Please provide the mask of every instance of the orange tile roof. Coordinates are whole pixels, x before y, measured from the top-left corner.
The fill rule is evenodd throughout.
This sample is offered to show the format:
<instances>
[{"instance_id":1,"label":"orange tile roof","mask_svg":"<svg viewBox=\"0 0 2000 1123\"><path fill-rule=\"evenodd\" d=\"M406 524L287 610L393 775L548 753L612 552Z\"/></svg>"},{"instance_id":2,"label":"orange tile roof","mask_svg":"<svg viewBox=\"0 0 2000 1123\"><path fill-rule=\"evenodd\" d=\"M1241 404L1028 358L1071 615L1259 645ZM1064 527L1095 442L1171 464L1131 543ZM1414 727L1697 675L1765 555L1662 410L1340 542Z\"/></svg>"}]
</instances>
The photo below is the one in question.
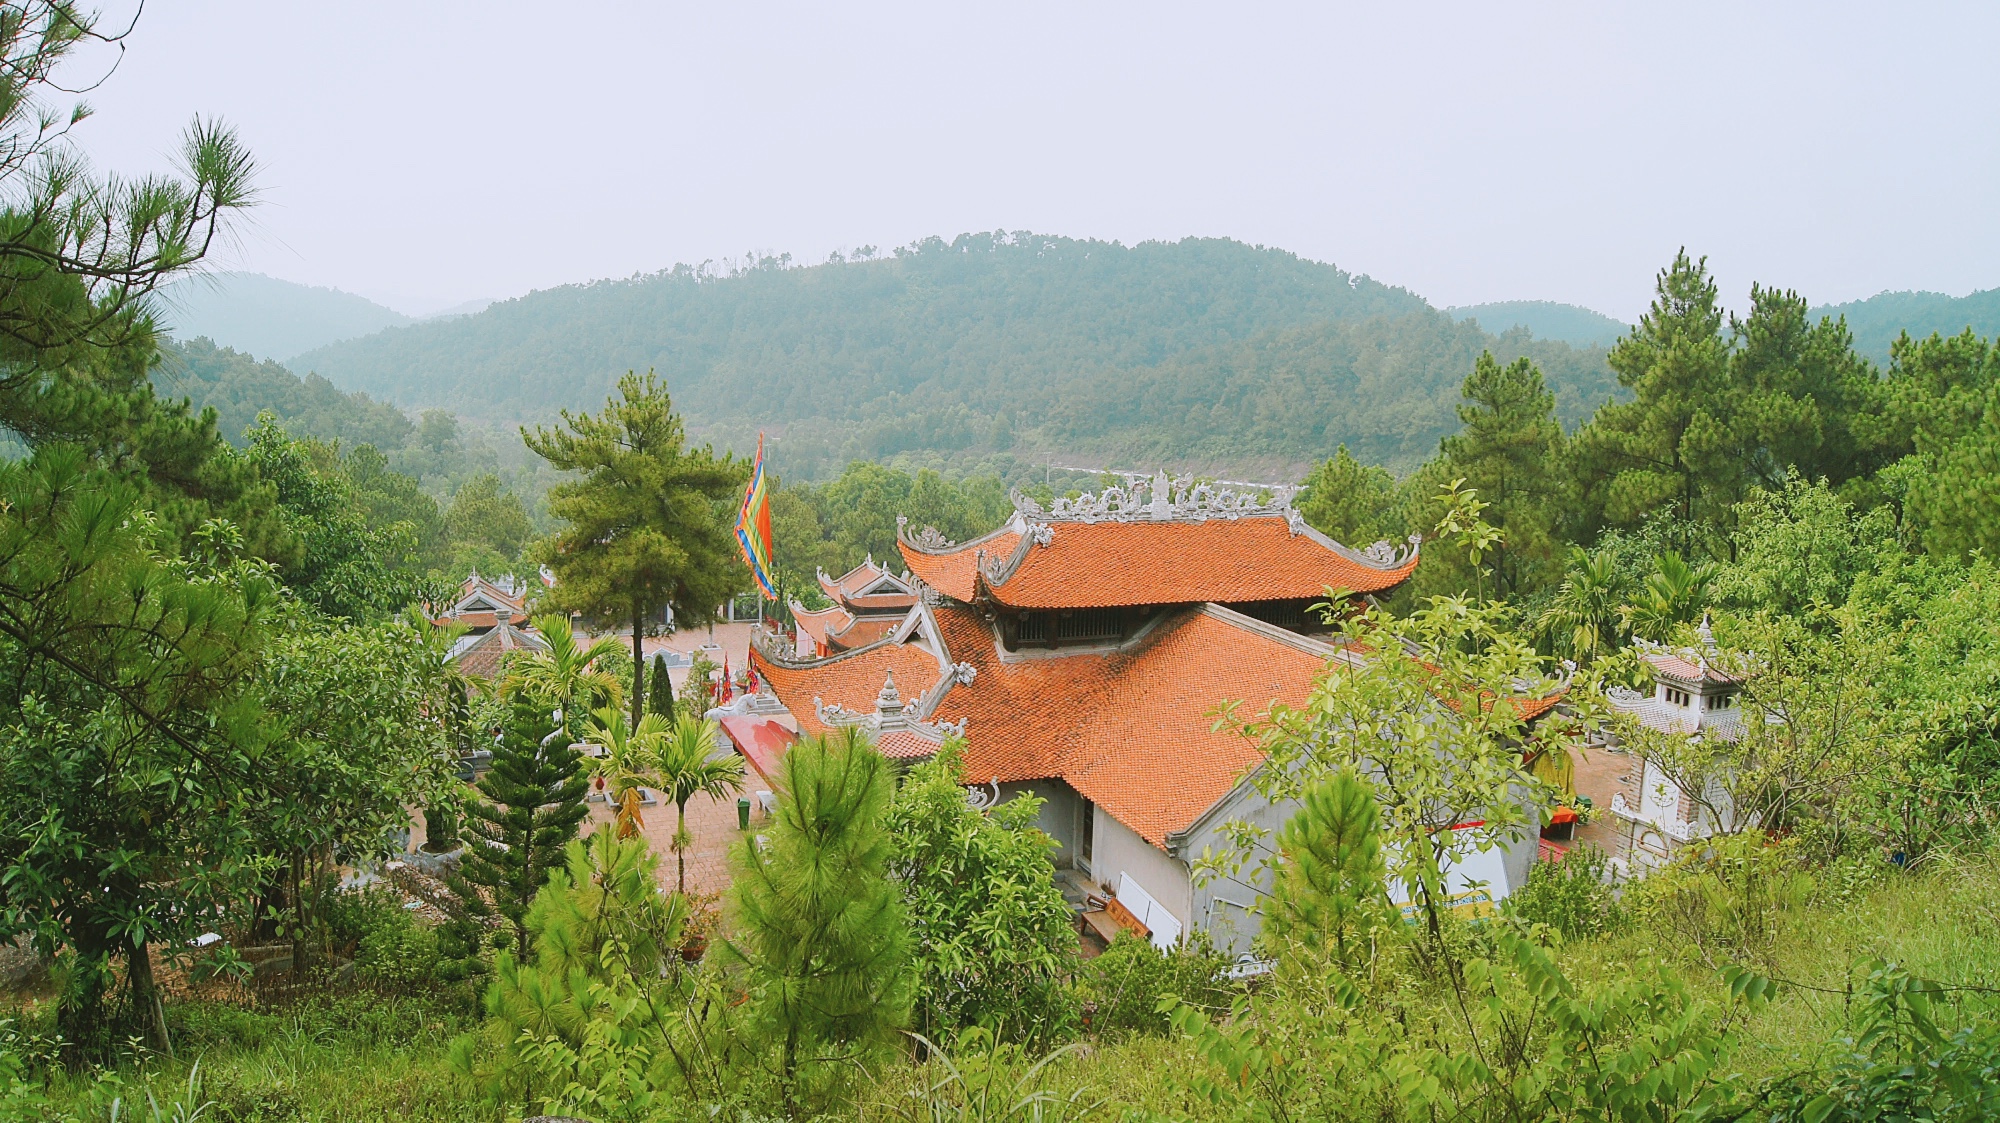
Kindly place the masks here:
<instances>
[{"instance_id":1,"label":"orange tile roof","mask_svg":"<svg viewBox=\"0 0 2000 1123\"><path fill-rule=\"evenodd\" d=\"M820 610L807 610L794 601L790 608L800 630L818 643L825 645L829 631L853 623L853 618L836 604Z\"/></svg>"},{"instance_id":2,"label":"orange tile roof","mask_svg":"<svg viewBox=\"0 0 2000 1123\"><path fill-rule=\"evenodd\" d=\"M1241 702L1246 712L1263 712L1271 703L1302 704L1333 649L1211 604L1175 610L1123 650L1000 658L990 625L967 605L946 604L931 610L950 660L973 667L972 681L948 688L926 721L965 723L964 781L972 784L1060 778L1156 846L1189 827L1229 792L1262 757L1254 743L1213 727L1216 709L1227 700ZM812 712L812 697L862 712L872 710L885 673L893 667L904 698L912 702L940 680L936 658L915 645L883 645L801 667L774 666L756 656L758 669L808 732L822 728ZM1551 699L1515 700L1528 721L1557 704Z\"/></svg>"},{"instance_id":3,"label":"orange tile roof","mask_svg":"<svg viewBox=\"0 0 2000 1123\"><path fill-rule=\"evenodd\" d=\"M913 700L936 685L942 673L936 658L919 646L903 644L883 644L837 655L802 666L774 663L754 647L750 651L752 666L790 710L803 733L823 733L829 728L818 720L813 704L815 696L828 705L838 704L853 712L873 712L886 677L892 670L903 698Z\"/></svg>"},{"instance_id":4,"label":"orange tile roof","mask_svg":"<svg viewBox=\"0 0 2000 1123\"><path fill-rule=\"evenodd\" d=\"M1350 559L1314 532L1294 532L1286 518L1266 515L1227 519L1151 521L1054 522L1049 544L1030 546L1018 569L987 590L997 603L1024 609L1056 609L1206 602L1231 603L1321 597L1330 586L1360 593L1380 592L1406 581L1418 563L1414 555L1395 569L1382 569ZM941 553L928 553L905 542L900 544L911 572L947 596L962 601L974 600L974 555L982 549L990 561L1006 562L1021 538L1012 530Z\"/></svg>"},{"instance_id":5,"label":"orange tile roof","mask_svg":"<svg viewBox=\"0 0 2000 1123\"><path fill-rule=\"evenodd\" d=\"M975 597L975 569L980 553L989 559L1007 559L1021 540L1020 532L1004 527L997 531L958 546L948 552L928 553L899 540L899 546L911 573L926 584L956 600L968 602Z\"/></svg>"},{"instance_id":6,"label":"orange tile roof","mask_svg":"<svg viewBox=\"0 0 2000 1123\"><path fill-rule=\"evenodd\" d=\"M1232 733L1212 731L1214 710L1227 699L1260 710L1274 700L1300 704L1324 662L1323 650L1309 641L1278 638L1256 623L1217 607L1176 611L1128 651L1000 660L989 626L965 606L945 605L933 613L951 658L975 667L973 683L950 688L929 720L966 723L965 779L978 783L1060 777L1157 846L1186 827L1230 790L1260 756L1255 746ZM800 669L758 667L805 727L813 695L860 710L871 709L886 669L885 653L910 648L886 646ZM912 679L903 696L910 699L937 682L936 662L924 652L930 670L919 689ZM904 667L896 666L898 686L906 683Z\"/></svg>"}]
</instances>

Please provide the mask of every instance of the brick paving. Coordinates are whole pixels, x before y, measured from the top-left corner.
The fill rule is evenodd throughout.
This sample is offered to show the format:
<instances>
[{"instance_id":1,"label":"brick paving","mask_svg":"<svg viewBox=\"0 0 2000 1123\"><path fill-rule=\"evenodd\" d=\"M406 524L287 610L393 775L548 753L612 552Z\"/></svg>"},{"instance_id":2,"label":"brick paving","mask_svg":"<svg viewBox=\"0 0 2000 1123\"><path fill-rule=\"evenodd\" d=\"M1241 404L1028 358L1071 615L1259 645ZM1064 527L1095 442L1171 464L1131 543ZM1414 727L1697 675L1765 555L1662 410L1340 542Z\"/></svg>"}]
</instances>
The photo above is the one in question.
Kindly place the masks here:
<instances>
[{"instance_id":1,"label":"brick paving","mask_svg":"<svg viewBox=\"0 0 2000 1123\"><path fill-rule=\"evenodd\" d=\"M730 886L729 853L745 836L737 830L736 795L717 800L699 794L688 805L687 822L694 841L686 856L688 888L691 892L718 893ZM678 868L670 845L677 821L674 805L662 799L656 805L642 808L643 833L659 857L659 884L670 889L675 886ZM593 803L582 829L585 834L596 829L599 824L614 822L614 810L605 803ZM753 806L751 817L751 834L767 828L768 819Z\"/></svg>"},{"instance_id":2,"label":"brick paving","mask_svg":"<svg viewBox=\"0 0 2000 1123\"><path fill-rule=\"evenodd\" d=\"M1624 793L1628 801L1636 802L1639 784L1640 763L1638 758L1614 749L1600 746L1580 754L1575 764L1574 781L1577 793L1593 800L1592 821L1576 829L1574 842L1594 844L1608 855L1617 855L1623 845L1626 824L1611 814L1613 794Z\"/></svg>"}]
</instances>

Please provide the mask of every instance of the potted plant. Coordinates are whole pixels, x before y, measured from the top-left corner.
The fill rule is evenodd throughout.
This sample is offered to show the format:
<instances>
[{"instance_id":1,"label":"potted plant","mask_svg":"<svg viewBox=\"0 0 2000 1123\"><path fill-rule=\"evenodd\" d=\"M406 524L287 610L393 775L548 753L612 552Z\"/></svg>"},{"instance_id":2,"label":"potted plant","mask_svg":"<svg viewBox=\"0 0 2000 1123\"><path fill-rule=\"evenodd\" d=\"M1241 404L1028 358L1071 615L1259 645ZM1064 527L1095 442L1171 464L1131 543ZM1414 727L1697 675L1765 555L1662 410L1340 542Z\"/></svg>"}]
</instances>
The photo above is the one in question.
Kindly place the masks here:
<instances>
[{"instance_id":1,"label":"potted plant","mask_svg":"<svg viewBox=\"0 0 2000 1123\"><path fill-rule=\"evenodd\" d=\"M697 963L704 956L712 937L719 927L721 915L719 904L721 896L720 891L696 891L685 894L688 907L688 917L684 926L680 954L684 962Z\"/></svg>"}]
</instances>

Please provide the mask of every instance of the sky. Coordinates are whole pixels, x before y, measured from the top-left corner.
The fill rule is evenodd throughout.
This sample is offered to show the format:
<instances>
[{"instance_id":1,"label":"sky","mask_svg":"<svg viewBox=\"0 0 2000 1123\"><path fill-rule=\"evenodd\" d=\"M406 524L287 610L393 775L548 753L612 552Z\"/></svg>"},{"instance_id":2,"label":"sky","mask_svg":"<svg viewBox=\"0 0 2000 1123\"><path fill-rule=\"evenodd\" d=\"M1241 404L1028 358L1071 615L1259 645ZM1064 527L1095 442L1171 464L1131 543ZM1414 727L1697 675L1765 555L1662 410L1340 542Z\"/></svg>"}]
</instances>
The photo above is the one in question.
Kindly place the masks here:
<instances>
[{"instance_id":1,"label":"sky","mask_svg":"<svg viewBox=\"0 0 2000 1123\"><path fill-rule=\"evenodd\" d=\"M1631 321L1646 307L1655 274L1683 246L1710 259L1729 304L1743 306L1752 281L1796 289L1818 304L1909 288L1960 294L2000 285L2000 65L2000 4L1505 3L1343 4L754 4L152 0L76 136L98 167L128 175L168 168L180 131L198 114L230 122L258 158L261 201L214 264L357 292L411 314L586 280L780 252L809 263L834 252L994 228L1125 241L1219 235L1277 247L1411 289L1440 306L1532 298L1583 304ZM76 85L110 62L104 49L76 58L65 78ZM132 0L109 0L106 23L130 17Z\"/></svg>"}]
</instances>

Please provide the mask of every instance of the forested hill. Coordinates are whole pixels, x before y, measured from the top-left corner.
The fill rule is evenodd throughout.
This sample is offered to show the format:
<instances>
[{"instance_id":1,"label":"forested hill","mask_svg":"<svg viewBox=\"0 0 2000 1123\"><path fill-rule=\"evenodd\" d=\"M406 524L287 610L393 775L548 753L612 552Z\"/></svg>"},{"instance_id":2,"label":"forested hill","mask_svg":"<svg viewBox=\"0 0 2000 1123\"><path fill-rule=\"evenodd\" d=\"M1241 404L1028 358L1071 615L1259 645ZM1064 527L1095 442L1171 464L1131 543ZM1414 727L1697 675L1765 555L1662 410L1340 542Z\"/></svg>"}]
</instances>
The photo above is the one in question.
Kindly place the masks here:
<instances>
[{"instance_id":1,"label":"forested hill","mask_svg":"<svg viewBox=\"0 0 2000 1123\"><path fill-rule=\"evenodd\" d=\"M1884 292L1868 299L1813 309L1811 315L1845 317L1858 351L1885 364L1889 360L1891 344L1905 331L1918 340L1936 333L1950 338L1970 328L1982 337L2000 336L2000 289L1990 289L1958 298L1935 292Z\"/></svg>"},{"instance_id":2,"label":"forested hill","mask_svg":"<svg viewBox=\"0 0 2000 1123\"><path fill-rule=\"evenodd\" d=\"M810 472L914 449L966 454L1008 448L1100 457L1199 458L1215 463L1322 458L1343 441L1366 460L1413 465L1456 426L1457 389L1481 350L1536 356L1557 390L1564 419L1575 424L1614 390L1600 351L1487 333L1435 309L1413 293L1280 251L1214 238L1132 245L1025 235L970 235L800 269L772 259L724 275L683 267L658 274L540 291L460 319L395 328L300 355L291 366L408 407L441 407L488 421L542 420L561 408L595 408L627 369L661 371L697 433L743 450L766 428L781 464Z\"/></svg>"}]
</instances>

